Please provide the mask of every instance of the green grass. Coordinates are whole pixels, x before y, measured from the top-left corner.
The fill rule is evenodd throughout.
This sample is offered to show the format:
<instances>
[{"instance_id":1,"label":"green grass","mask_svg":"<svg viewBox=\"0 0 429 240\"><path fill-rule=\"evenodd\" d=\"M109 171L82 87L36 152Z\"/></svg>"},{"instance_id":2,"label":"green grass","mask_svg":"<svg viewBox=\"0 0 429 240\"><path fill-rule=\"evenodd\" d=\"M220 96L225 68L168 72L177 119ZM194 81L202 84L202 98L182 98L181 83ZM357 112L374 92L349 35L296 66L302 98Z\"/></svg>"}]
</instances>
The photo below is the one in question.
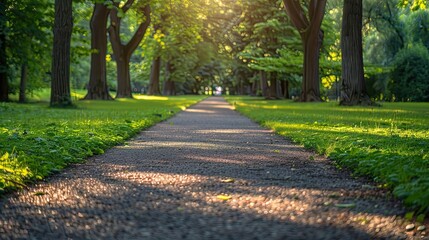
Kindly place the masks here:
<instances>
[{"instance_id":1,"label":"green grass","mask_svg":"<svg viewBox=\"0 0 429 240\"><path fill-rule=\"evenodd\" d=\"M293 141L327 156L336 162L339 167L346 167L354 171L356 175L368 176L379 182L381 186L391 188L396 196L404 200L406 204L418 212L423 213L429 213L429 103L383 103L381 107L341 107L336 103L298 103L290 101L266 101L260 98L242 97L228 97L228 101L234 104L238 111L264 126L273 129L279 134L289 138Z\"/></svg>"},{"instance_id":2,"label":"green grass","mask_svg":"<svg viewBox=\"0 0 429 240\"><path fill-rule=\"evenodd\" d=\"M0 194L18 187L24 186L28 182L40 179L59 171L71 163L83 162L89 156L102 153L108 148L123 143L128 139L142 130L172 116L184 108L201 100L203 96L161 97L147 97L141 96L136 99L110 101L76 101L77 109L57 109L49 108L47 102L26 104L8 103L0 103ZM40 100L47 101L42 92Z\"/></svg>"}]
</instances>

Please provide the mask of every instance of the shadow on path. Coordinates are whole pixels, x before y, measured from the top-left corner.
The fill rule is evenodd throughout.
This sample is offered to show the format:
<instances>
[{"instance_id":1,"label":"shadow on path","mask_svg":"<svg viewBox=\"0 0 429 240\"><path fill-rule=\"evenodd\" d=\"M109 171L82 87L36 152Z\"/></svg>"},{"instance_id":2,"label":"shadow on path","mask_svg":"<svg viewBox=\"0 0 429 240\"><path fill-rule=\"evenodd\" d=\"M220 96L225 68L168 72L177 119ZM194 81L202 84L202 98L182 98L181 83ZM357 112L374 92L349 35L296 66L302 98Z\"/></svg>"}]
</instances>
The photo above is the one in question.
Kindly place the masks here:
<instances>
[{"instance_id":1,"label":"shadow on path","mask_svg":"<svg viewBox=\"0 0 429 240\"><path fill-rule=\"evenodd\" d=\"M235 112L222 98L212 97L198 104L172 118L145 131L125 145L108 150L104 155L96 156L84 164L77 165L27 190L17 193L0 203L0 239L28 238L45 239L257 239L380 239L411 237L403 232L403 220L398 216L405 212L396 202L387 200L385 193L360 180L352 179L345 173L339 172L323 158L292 144Z\"/></svg>"}]
</instances>

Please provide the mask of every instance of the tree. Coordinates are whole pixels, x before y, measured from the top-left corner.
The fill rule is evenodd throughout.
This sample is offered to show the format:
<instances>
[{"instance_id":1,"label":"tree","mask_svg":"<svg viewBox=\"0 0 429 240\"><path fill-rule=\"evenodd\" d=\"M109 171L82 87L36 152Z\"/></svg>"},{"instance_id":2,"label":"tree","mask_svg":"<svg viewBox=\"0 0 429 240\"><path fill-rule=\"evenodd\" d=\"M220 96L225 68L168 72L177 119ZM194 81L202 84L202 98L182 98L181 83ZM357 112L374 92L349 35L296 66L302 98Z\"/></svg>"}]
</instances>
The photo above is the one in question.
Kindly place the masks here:
<instances>
[{"instance_id":1,"label":"tree","mask_svg":"<svg viewBox=\"0 0 429 240\"><path fill-rule=\"evenodd\" d=\"M161 57L159 56L153 60L151 68L149 84L148 95L159 95L161 94L160 89L160 77L161 61Z\"/></svg>"},{"instance_id":2,"label":"tree","mask_svg":"<svg viewBox=\"0 0 429 240\"><path fill-rule=\"evenodd\" d=\"M93 13L90 21L91 37L91 61L90 78L88 88L88 92L84 99L89 100L110 100L114 99L110 96L108 89L106 75L106 64L107 42L107 26L108 18L110 11L107 6L103 3L95 3Z\"/></svg>"},{"instance_id":3,"label":"tree","mask_svg":"<svg viewBox=\"0 0 429 240\"><path fill-rule=\"evenodd\" d=\"M54 35L52 66L51 98L50 103L51 106L57 106L64 107L72 105L70 90L70 53L71 37L73 28L72 5L72 0L55 0L55 14L54 27L53 31Z\"/></svg>"},{"instance_id":4,"label":"tree","mask_svg":"<svg viewBox=\"0 0 429 240\"><path fill-rule=\"evenodd\" d=\"M154 56L152 61L149 79L148 94L149 95L161 95L160 88L160 80L161 62L161 58L160 54L161 50L161 43L163 36L161 27L164 19L162 15L160 16L162 17L158 20L153 29L154 31L151 43L153 51Z\"/></svg>"},{"instance_id":5,"label":"tree","mask_svg":"<svg viewBox=\"0 0 429 240\"><path fill-rule=\"evenodd\" d=\"M0 4L0 100L1 102L9 100L8 95L8 78L7 73L8 69L6 53L6 6L7 2L5 1L1 1Z\"/></svg>"},{"instance_id":6,"label":"tree","mask_svg":"<svg viewBox=\"0 0 429 240\"><path fill-rule=\"evenodd\" d=\"M321 101L320 94L319 65L319 52L323 37L323 33L321 30L321 25L325 12L326 0L310 0L308 7L308 17L303 8L298 0L283 0L287 13L294 26L296 27L300 34L304 49L304 70L302 86L302 91L300 101L308 102L309 101Z\"/></svg>"},{"instance_id":7,"label":"tree","mask_svg":"<svg viewBox=\"0 0 429 240\"><path fill-rule=\"evenodd\" d=\"M130 59L132 54L138 46L146 32L151 20L150 16L151 10L149 5L139 6L139 11L142 12L145 18L140 24L137 30L127 44L123 44L121 40L120 28L121 26L121 18L130 8L133 4L135 0L129 0L121 7L119 7L120 2L114 2L115 7L111 11L110 15L111 23L108 30L112 47L117 65L117 93L116 98L132 98L131 83L129 67Z\"/></svg>"},{"instance_id":8,"label":"tree","mask_svg":"<svg viewBox=\"0 0 429 240\"><path fill-rule=\"evenodd\" d=\"M362 44L362 0L344 0L343 15L341 37L342 63L341 93L340 100L340 105L368 105L372 103L366 91L364 76Z\"/></svg>"},{"instance_id":9,"label":"tree","mask_svg":"<svg viewBox=\"0 0 429 240\"><path fill-rule=\"evenodd\" d=\"M30 0L23 0L19 1L13 1L9 2L7 11L8 27L8 39L20 39L7 46L8 62L8 66L10 73L8 77L10 82L10 93L16 93L19 88L19 102L26 102L26 93L32 90L43 84L42 79L51 63L52 45L51 38L52 40L52 23L53 17L50 13L54 8L51 2L47 0L34 1ZM33 59L38 59L38 61L33 61ZM20 77L16 76L20 73Z\"/></svg>"}]
</instances>

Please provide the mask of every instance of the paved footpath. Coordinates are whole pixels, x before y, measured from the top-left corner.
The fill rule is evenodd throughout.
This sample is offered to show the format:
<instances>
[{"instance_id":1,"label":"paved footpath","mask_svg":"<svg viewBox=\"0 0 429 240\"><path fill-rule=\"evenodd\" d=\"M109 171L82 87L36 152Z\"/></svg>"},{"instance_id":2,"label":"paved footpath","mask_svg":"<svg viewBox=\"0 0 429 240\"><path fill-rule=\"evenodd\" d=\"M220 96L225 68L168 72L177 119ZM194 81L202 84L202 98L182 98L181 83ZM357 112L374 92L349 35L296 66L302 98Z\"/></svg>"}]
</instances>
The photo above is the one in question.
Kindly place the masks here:
<instances>
[{"instance_id":1,"label":"paved footpath","mask_svg":"<svg viewBox=\"0 0 429 240\"><path fill-rule=\"evenodd\" d=\"M422 233L416 230L406 233L404 220L400 217L405 212L398 203L387 199L387 194L373 187L369 183L351 178L348 173L338 171L325 159L295 145L250 121L237 113L220 97L211 97L168 120L143 132L123 146L116 147L99 156L89 159L86 163L73 166L47 180L0 201L0 239L320 239L389 239L422 238Z\"/></svg>"}]
</instances>

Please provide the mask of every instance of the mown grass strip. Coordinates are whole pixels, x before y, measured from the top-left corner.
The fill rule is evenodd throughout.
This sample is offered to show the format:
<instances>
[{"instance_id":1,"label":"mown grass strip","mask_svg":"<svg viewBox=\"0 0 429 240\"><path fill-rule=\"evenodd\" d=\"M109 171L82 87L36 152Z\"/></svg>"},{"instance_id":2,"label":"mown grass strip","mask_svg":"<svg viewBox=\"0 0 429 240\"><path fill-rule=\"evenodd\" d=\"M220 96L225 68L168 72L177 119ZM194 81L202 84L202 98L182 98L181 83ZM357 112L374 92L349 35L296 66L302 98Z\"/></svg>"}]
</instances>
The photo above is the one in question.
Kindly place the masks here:
<instances>
[{"instance_id":1,"label":"mown grass strip","mask_svg":"<svg viewBox=\"0 0 429 240\"><path fill-rule=\"evenodd\" d=\"M391 188L396 196L404 200L406 204L421 213L429 213L429 103L383 103L381 107L342 107L335 103L298 103L290 101L267 101L261 98L243 97L228 97L227 100L235 106L238 111L264 126L273 129L279 134L289 138L296 142L327 156L335 161L339 167L346 167L351 169L357 174L371 177L382 185Z\"/></svg>"},{"instance_id":2,"label":"mown grass strip","mask_svg":"<svg viewBox=\"0 0 429 240\"><path fill-rule=\"evenodd\" d=\"M12 103L0 103L0 193L22 186L31 180L42 179L52 173L59 171L71 163L81 162L88 157L97 154L102 154L106 149L122 143L142 130L170 117L189 106L203 99L203 96L159 97L147 97L141 96L136 99L124 99L113 101L76 101L76 109L57 109L49 108L47 103L20 104Z\"/></svg>"}]
</instances>

